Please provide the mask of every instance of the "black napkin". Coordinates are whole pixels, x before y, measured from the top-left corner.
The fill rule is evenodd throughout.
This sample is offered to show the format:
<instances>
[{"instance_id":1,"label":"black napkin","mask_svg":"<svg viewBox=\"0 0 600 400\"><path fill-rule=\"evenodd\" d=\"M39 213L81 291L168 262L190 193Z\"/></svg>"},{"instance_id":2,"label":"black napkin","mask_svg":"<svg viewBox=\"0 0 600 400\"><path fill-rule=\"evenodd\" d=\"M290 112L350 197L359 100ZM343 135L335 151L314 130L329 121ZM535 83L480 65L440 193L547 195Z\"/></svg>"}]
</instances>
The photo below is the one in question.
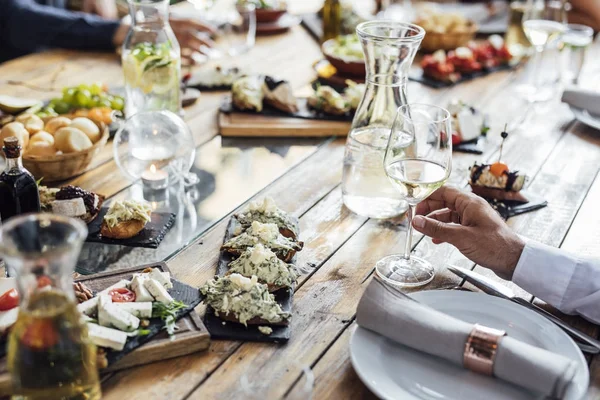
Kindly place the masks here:
<instances>
[{"instance_id":1,"label":"black napkin","mask_svg":"<svg viewBox=\"0 0 600 400\"><path fill-rule=\"evenodd\" d=\"M176 215L172 213L159 213L153 212L151 215L151 220L138 235L128 239L112 239L103 237L100 233L101 226L105 215L109 207L101 208L98 217L88 224L88 236L86 240L88 242L100 243L112 245L119 245L131 247L140 247L157 249L165 235L174 224Z\"/></svg>"},{"instance_id":2,"label":"black napkin","mask_svg":"<svg viewBox=\"0 0 600 400\"><path fill-rule=\"evenodd\" d=\"M505 219L518 215L537 210L546 207L549 203L541 197L522 190L521 194L530 201L526 203L515 201L496 200L492 199L486 199L491 206L498 211L499 214Z\"/></svg>"}]
</instances>

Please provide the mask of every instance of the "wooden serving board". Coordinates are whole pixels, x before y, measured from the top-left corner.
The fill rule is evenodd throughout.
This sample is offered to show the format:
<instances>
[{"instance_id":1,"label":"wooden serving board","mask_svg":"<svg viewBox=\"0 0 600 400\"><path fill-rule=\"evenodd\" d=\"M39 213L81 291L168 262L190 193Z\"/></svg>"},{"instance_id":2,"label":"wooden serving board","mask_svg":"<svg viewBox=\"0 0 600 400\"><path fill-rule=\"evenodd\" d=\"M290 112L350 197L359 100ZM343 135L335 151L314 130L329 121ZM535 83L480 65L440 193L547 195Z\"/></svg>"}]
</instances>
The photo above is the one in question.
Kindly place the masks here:
<instances>
[{"instance_id":1,"label":"wooden serving board","mask_svg":"<svg viewBox=\"0 0 600 400\"><path fill-rule=\"evenodd\" d=\"M178 328L172 341L165 332L159 333L148 342L135 349L108 367L100 371L102 374L158 361L177 357L207 349L210 343L210 336L201 319L194 310L178 320ZM130 279L133 273L140 272L146 268L151 267L170 272L165 263L157 263L126 269L78 277L74 282L83 282L95 293L104 289L122 279ZM10 375L7 370L6 356L0 359L0 397L10 395L11 391Z\"/></svg>"},{"instance_id":2,"label":"wooden serving board","mask_svg":"<svg viewBox=\"0 0 600 400\"><path fill-rule=\"evenodd\" d=\"M246 113L226 113L219 113L219 127L221 136L234 137L317 137L340 136L347 136L350 129L351 122L345 121L312 120L295 118L266 116Z\"/></svg>"}]
</instances>

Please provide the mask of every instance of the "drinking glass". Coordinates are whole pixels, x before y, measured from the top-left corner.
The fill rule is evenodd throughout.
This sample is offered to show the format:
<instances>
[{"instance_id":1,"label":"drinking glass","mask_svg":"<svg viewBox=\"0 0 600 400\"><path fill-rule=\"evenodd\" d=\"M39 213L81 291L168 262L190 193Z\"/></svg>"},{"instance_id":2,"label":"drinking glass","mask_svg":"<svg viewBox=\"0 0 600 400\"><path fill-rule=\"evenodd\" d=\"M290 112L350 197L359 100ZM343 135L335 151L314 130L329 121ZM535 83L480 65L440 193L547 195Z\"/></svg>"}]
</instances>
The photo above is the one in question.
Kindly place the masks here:
<instances>
[{"instance_id":1,"label":"drinking glass","mask_svg":"<svg viewBox=\"0 0 600 400\"><path fill-rule=\"evenodd\" d=\"M247 52L254 46L256 35L256 7L253 3L247 2L235 2L231 0L224 0L220 2L215 2L213 7L209 11L206 16L209 22L218 27L217 47L211 49L207 48L202 50L212 59L218 59L227 56L233 57Z\"/></svg>"},{"instance_id":2,"label":"drinking glass","mask_svg":"<svg viewBox=\"0 0 600 400\"><path fill-rule=\"evenodd\" d=\"M588 26L579 24L568 24L565 32L562 36L561 60L563 80L568 83L577 85L585 60L587 49L593 40L594 32L592 28Z\"/></svg>"},{"instance_id":3,"label":"drinking glass","mask_svg":"<svg viewBox=\"0 0 600 400\"><path fill-rule=\"evenodd\" d=\"M435 270L428 261L411 255L412 241L412 221L417 204L424 200L445 183L451 172L452 159L451 126L451 117L449 111L436 106L424 104L409 104L399 107L390 135L384 160L385 172L392 183L409 204L408 217L408 226L404 254L387 256L376 263L376 273L384 281L391 285L405 287L415 287L429 283L435 275Z\"/></svg>"},{"instance_id":4,"label":"drinking glass","mask_svg":"<svg viewBox=\"0 0 600 400\"><path fill-rule=\"evenodd\" d=\"M520 88L522 93L531 101L541 101L548 100L554 92L552 85L548 85L543 82L544 72L541 68L542 60L542 54L547 47L551 45L556 45L561 36L566 31L566 25L567 17L565 5L563 0L528 0L523 15L523 29L526 36L529 41L533 46L535 50L530 84Z\"/></svg>"}]
</instances>

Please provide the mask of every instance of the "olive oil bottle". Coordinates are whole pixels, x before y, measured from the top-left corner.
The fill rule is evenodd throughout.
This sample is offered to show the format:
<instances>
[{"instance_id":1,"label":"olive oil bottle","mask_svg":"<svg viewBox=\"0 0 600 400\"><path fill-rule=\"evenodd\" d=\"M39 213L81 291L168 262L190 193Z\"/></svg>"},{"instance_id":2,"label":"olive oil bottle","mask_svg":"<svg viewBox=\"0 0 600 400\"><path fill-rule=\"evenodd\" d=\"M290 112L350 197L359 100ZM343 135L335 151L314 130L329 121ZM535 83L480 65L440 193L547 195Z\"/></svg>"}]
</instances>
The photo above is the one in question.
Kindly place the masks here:
<instances>
[{"instance_id":1,"label":"olive oil bottle","mask_svg":"<svg viewBox=\"0 0 600 400\"><path fill-rule=\"evenodd\" d=\"M323 35L322 42L334 38L340 35L341 31L341 20L342 8L340 0L325 0L323 8Z\"/></svg>"},{"instance_id":2,"label":"olive oil bottle","mask_svg":"<svg viewBox=\"0 0 600 400\"><path fill-rule=\"evenodd\" d=\"M72 278L76 261L88 230L82 221L58 215L37 213L13 217L0 227L0 256L4 259L11 274L16 276L20 301L18 318L11 330L8 341L8 366L15 398L27 400L97 400L102 398L96 361L96 348L88 338L87 326L77 309Z\"/></svg>"}]
</instances>

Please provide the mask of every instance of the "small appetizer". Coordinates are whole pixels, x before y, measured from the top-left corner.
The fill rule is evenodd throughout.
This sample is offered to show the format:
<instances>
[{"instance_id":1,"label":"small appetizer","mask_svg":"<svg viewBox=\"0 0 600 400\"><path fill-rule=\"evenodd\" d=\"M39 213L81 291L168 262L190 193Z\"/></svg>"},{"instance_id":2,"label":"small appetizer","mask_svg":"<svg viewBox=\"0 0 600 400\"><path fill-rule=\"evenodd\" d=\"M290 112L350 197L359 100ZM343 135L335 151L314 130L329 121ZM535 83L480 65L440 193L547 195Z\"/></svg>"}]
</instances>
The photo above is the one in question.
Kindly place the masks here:
<instances>
[{"instance_id":1,"label":"small appetizer","mask_svg":"<svg viewBox=\"0 0 600 400\"><path fill-rule=\"evenodd\" d=\"M263 108L263 100L264 96L263 91L263 78L258 76L245 76L235 81L232 86L232 102L235 107L241 110L247 110L261 112Z\"/></svg>"},{"instance_id":2,"label":"small appetizer","mask_svg":"<svg viewBox=\"0 0 600 400\"><path fill-rule=\"evenodd\" d=\"M229 253L239 256L248 248L261 244L271 250L283 261L288 262L292 259L296 252L302 250L303 243L285 237L280 233L277 225L270 223L265 224L255 221L251 224L250 228L240 235L232 238L223 244L221 249Z\"/></svg>"},{"instance_id":3,"label":"small appetizer","mask_svg":"<svg viewBox=\"0 0 600 400\"><path fill-rule=\"evenodd\" d=\"M512 55L501 36L497 35L492 35L486 40L481 43L471 42L468 47L472 50L476 60L485 68L493 68L502 65L508 64L512 59Z\"/></svg>"},{"instance_id":4,"label":"small appetizer","mask_svg":"<svg viewBox=\"0 0 600 400\"><path fill-rule=\"evenodd\" d=\"M351 80L346 80L347 87L344 92L344 96L352 111L356 111L364 95L366 88L366 84L359 84Z\"/></svg>"},{"instance_id":5,"label":"small appetizer","mask_svg":"<svg viewBox=\"0 0 600 400\"><path fill-rule=\"evenodd\" d=\"M223 320L240 323L246 326L251 325L287 325L291 316L289 312L284 312L276 301L274 295L270 293L267 286L258 282L258 278L254 276L247 278L239 274L235 273L224 277L216 277L205 284L200 290L202 294L206 296L205 302L213 308L217 316Z\"/></svg>"},{"instance_id":6,"label":"small appetizer","mask_svg":"<svg viewBox=\"0 0 600 400\"><path fill-rule=\"evenodd\" d=\"M237 214L235 216L242 226L242 230L236 234L240 234L251 226L253 221L257 221L264 224L267 223L272 223L277 225L281 234L286 237L296 239L298 235L297 223L294 218L290 216L284 211L277 207L274 201L271 197L265 197L261 202L259 201L251 202L248 207L243 213Z\"/></svg>"},{"instance_id":7,"label":"small appetizer","mask_svg":"<svg viewBox=\"0 0 600 400\"><path fill-rule=\"evenodd\" d=\"M308 105L315 110L325 112L323 113L334 115L341 115L345 114L350 110L350 106L342 95L341 95L331 87L327 86L319 86L313 94L308 99Z\"/></svg>"},{"instance_id":8,"label":"small appetizer","mask_svg":"<svg viewBox=\"0 0 600 400\"><path fill-rule=\"evenodd\" d=\"M266 284L271 292L284 288L288 288L293 286L300 274L296 267L292 264L288 264L279 259L276 254L259 243L252 247L248 248L235 260L229 264L229 269L228 274L236 273L249 278L255 275L260 282Z\"/></svg>"},{"instance_id":9,"label":"small appetizer","mask_svg":"<svg viewBox=\"0 0 600 400\"><path fill-rule=\"evenodd\" d=\"M480 71L482 70L482 65L476 60L472 50L467 47L458 47L457 49L448 52L447 58L448 62L454 65L455 70L459 72L468 74Z\"/></svg>"},{"instance_id":10,"label":"small appetizer","mask_svg":"<svg viewBox=\"0 0 600 400\"><path fill-rule=\"evenodd\" d=\"M350 34L348 35L341 35L335 38L330 47L324 50L330 55L346 61L355 62L364 60L364 54L362 46L358 37L356 34Z\"/></svg>"},{"instance_id":11,"label":"small appetizer","mask_svg":"<svg viewBox=\"0 0 600 400\"><path fill-rule=\"evenodd\" d=\"M523 202L525 203L529 201L520 193L526 182L526 176L516 171L510 171L507 165L499 161L494 164L476 164L471 167L469 183L474 193L487 199L505 200ZM506 131L502 131L503 142L508 135ZM499 160L501 160L502 152L502 144Z\"/></svg>"},{"instance_id":12,"label":"small appetizer","mask_svg":"<svg viewBox=\"0 0 600 400\"><path fill-rule=\"evenodd\" d=\"M88 223L95 219L99 212L104 200L103 196L99 196L98 194L92 192L86 191L79 187L69 185L61 188L55 194L55 200L50 204L54 213L56 208L60 208L62 206L63 209L70 208L75 211L75 202L82 203L83 205L83 215L79 212L75 214L62 214L74 217L78 217Z\"/></svg>"},{"instance_id":13,"label":"small appetizer","mask_svg":"<svg viewBox=\"0 0 600 400\"><path fill-rule=\"evenodd\" d=\"M424 56L421 62L421 66L424 75L439 81L452 83L458 81L460 78L460 74L456 72L453 64L448 61L444 50L438 50L432 54Z\"/></svg>"},{"instance_id":14,"label":"small appetizer","mask_svg":"<svg viewBox=\"0 0 600 400\"><path fill-rule=\"evenodd\" d=\"M239 79L243 75L240 69L236 67L228 68L224 68L220 66L216 66L215 68L206 69L202 69L190 76L190 77L187 83L189 87L195 87L211 89L230 89L235 81Z\"/></svg>"},{"instance_id":15,"label":"small appetizer","mask_svg":"<svg viewBox=\"0 0 600 400\"><path fill-rule=\"evenodd\" d=\"M267 75L264 80L263 89L265 102L270 105L282 111L290 113L294 113L298 111L297 98L294 96L290 83L284 80L277 80Z\"/></svg>"},{"instance_id":16,"label":"small appetizer","mask_svg":"<svg viewBox=\"0 0 600 400\"><path fill-rule=\"evenodd\" d=\"M104 218L101 228L101 235L108 238L117 239L125 239L133 237L140 233L151 219L151 208L147 203L130 200L125 201L115 201L111 206Z\"/></svg>"},{"instance_id":17,"label":"small appetizer","mask_svg":"<svg viewBox=\"0 0 600 400\"><path fill-rule=\"evenodd\" d=\"M473 107L459 100L452 100L448 106L448 110L452 117L452 127L453 131L452 142L454 145L475 140L488 131L483 114Z\"/></svg>"}]
</instances>

